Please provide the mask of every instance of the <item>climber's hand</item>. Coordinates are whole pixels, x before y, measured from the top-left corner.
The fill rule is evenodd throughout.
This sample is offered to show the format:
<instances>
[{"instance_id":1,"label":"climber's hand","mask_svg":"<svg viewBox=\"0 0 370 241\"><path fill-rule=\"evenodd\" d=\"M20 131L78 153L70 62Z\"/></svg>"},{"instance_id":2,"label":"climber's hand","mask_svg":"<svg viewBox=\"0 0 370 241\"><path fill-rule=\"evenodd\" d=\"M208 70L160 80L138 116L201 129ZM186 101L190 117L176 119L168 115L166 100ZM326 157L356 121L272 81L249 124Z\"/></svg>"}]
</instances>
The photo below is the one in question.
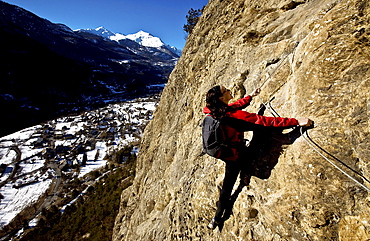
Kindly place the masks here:
<instances>
[{"instance_id":1,"label":"climber's hand","mask_svg":"<svg viewBox=\"0 0 370 241\"><path fill-rule=\"evenodd\" d=\"M299 118L297 119L299 123L299 126L306 127L308 127L312 125L313 123L313 121L311 119L307 118L303 117L305 118Z\"/></svg>"},{"instance_id":2,"label":"climber's hand","mask_svg":"<svg viewBox=\"0 0 370 241\"><path fill-rule=\"evenodd\" d=\"M250 95L250 96L254 97L260 94L261 89L259 88L255 89Z\"/></svg>"}]
</instances>

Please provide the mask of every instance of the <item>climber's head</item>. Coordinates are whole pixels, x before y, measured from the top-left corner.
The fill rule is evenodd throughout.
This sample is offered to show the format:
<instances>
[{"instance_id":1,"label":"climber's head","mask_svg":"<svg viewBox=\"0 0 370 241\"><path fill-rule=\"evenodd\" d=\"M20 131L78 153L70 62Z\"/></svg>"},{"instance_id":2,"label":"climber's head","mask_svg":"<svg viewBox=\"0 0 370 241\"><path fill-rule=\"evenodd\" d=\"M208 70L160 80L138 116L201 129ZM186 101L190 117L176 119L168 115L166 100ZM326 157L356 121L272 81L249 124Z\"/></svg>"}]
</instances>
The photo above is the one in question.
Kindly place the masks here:
<instances>
[{"instance_id":1,"label":"climber's head","mask_svg":"<svg viewBox=\"0 0 370 241\"><path fill-rule=\"evenodd\" d=\"M220 90L222 94L221 98L220 96L219 99L226 104L230 103L228 102L234 97L231 95L231 91L223 86L220 86Z\"/></svg>"},{"instance_id":2,"label":"climber's head","mask_svg":"<svg viewBox=\"0 0 370 241\"><path fill-rule=\"evenodd\" d=\"M206 98L206 102L207 106L215 118L221 118L225 116L229 106L228 107L228 102L233 98L230 91L223 86L214 86L214 87L210 89L207 93Z\"/></svg>"},{"instance_id":3,"label":"climber's head","mask_svg":"<svg viewBox=\"0 0 370 241\"><path fill-rule=\"evenodd\" d=\"M206 97L206 101L207 103L220 104L219 101L224 102L222 103L228 104L228 103L233 97L230 90L223 86L215 86L209 90Z\"/></svg>"}]
</instances>

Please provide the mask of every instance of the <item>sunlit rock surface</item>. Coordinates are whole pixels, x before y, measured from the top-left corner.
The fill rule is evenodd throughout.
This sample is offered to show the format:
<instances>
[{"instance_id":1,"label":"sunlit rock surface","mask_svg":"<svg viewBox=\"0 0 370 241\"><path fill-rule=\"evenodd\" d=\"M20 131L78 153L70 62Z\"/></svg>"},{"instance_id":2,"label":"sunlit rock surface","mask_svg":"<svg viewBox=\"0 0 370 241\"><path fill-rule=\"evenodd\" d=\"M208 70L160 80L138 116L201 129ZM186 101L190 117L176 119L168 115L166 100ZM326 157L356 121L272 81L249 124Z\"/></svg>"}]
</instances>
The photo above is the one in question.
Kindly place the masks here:
<instances>
[{"instance_id":1,"label":"sunlit rock surface","mask_svg":"<svg viewBox=\"0 0 370 241\"><path fill-rule=\"evenodd\" d=\"M298 1L210 0L199 22L189 37L181 58L171 76L153 120L146 129L137 166L137 174L134 184L122 194L121 209L116 221L113 239L118 240L349 240L368 240L370 236L370 215L368 192L332 166L309 146L301 136L292 145L284 145L277 163L266 180L252 177L250 188L242 191L234 205L233 214L222 229L209 230L205 227L213 216L223 178L224 162L205 156L200 157L202 109L206 92L214 85L221 84L231 89L236 99L250 93L257 87L263 88L260 98L255 98L247 111L256 112L262 101L266 102L275 97L270 105L283 117L308 117L314 119L316 128L308 131L310 137L324 149L364 176L369 178L369 165L370 65L370 7L367 1L328 0ZM370 189L368 184L347 168L342 168ZM264 114L271 115L267 109Z\"/></svg>"}]
</instances>

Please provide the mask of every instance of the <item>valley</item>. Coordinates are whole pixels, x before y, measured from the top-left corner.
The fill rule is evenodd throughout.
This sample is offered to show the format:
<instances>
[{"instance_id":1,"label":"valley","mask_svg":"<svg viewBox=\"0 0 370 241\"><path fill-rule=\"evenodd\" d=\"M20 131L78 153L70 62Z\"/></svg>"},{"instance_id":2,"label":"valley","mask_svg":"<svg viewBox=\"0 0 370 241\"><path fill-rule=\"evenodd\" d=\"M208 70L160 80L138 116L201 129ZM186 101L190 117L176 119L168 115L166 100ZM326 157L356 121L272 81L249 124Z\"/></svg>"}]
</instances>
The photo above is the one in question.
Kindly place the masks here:
<instances>
[{"instance_id":1,"label":"valley","mask_svg":"<svg viewBox=\"0 0 370 241\"><path fill-rule=\"evenodd\" d=\"M137 155L140 138L147 123L152 119L154 111L159 100L159 94L150 97L137 99L125 102L113 104L97 109L48 121L0 138L0 221L2 235L17 230L22 226L31 227L37 224L39 212L55 204L62 212L80 196L102 176L124 164L130 155ZM121 153L126 149L126 155ZM72 183L78 183L77 187Z\"/></svg>"}]
</instances>

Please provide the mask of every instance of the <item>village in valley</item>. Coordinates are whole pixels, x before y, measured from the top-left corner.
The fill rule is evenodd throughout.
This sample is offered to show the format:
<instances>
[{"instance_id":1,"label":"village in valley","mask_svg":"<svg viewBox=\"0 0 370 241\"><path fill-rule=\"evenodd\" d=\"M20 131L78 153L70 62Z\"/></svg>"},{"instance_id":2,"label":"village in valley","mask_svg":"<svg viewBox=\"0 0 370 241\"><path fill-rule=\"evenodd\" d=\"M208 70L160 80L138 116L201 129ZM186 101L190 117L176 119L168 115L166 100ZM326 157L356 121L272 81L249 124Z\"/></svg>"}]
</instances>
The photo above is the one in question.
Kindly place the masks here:
<instances>
[{"instance_id":1,"label":"village in valley","mask_svg":"<svg viewBox=\"0 0 370 241\"><path fill-rule=\"evenodd\" d=\"M149 98L143 98L132 101L109 105L105 107L49 121L0 138L0 231L6 226L12 223L21 214L28 210L28 215L37 219L37 215L41 209L61 201L66 194L61 192L63 185L77 179L83 182L85 187L92 183L98 176L104 173L101 171L92 178L90 174L96 170L109 170L108 165L118 165L125 162L125 156L119 156L119 160L112 158L116 152L130 146L131 153L135 154L138 150L140 139L146 125L152 119L153 113L159 100L159 96L153 96ZM115 163L110 163L115 159Z\"/></svg>"}]
</instances>

